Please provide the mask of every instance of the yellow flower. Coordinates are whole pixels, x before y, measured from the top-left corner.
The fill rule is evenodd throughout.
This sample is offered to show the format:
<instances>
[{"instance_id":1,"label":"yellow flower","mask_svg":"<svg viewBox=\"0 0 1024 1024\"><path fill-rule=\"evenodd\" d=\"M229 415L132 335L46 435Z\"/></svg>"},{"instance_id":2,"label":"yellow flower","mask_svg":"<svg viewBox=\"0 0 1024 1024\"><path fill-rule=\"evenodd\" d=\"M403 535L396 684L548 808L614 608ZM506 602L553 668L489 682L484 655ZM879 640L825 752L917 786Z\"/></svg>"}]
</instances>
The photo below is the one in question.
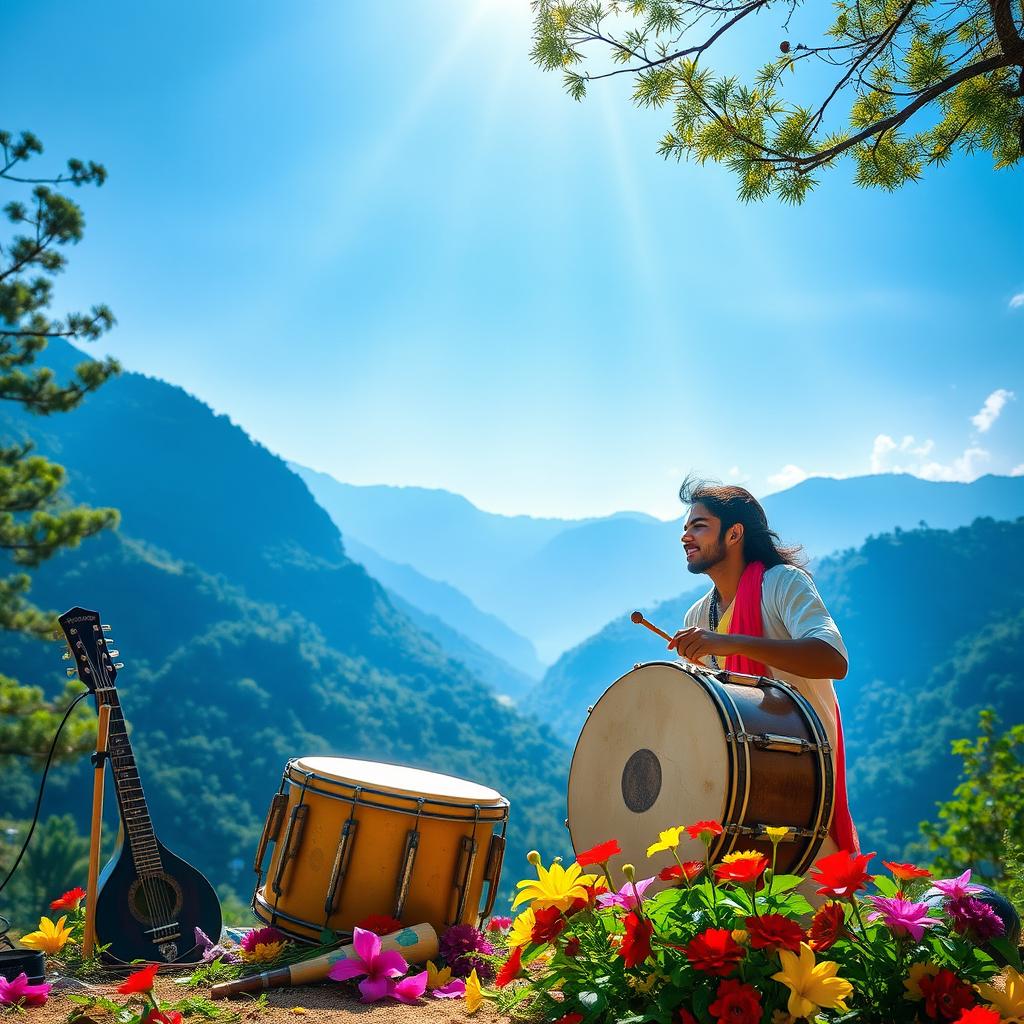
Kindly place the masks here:
<instances>
[{"instance_id":1,"label":"yellow flower","mask_svg":"<svg viewBox=\"0 0 1024 1024\"><path fill-rule=\"evenodd\" d=\"M508 945L512 949L525 945L531 941L531 936L536 922L533 907L529 907L513 921L507 936Z\"/></svg>"},{"instance_id":2,"label":"yellow flower","mask_svg":"<svg viewBox=\"0 0 1024 1024\"><path fill-rule=\"evenodd\" d=\"M258 943L250 952L240 948L239 954L246 963L261 963L276 960L281 956L287 943L287 939L268 943Z\"/></svg>"},{"instance_id":3,"label":"yellow flower","mask_svg":"<svg viewBox=\"0 0 1024 1024\"><path fill-rule=\"evenodd\" d=\"M641 994L649 994L655 984L659 978L659 974L653 971L647 978L642 981L631 976L627 978L627 982L632 989Z\"/></svg>"},{"instance_id":4,"label":"yellow flower","mask_svg":"<svg viewBox=\"0 0 1024 1024\"><path fill-rule=\"evenodd\" d=\"M479 979L475 967L466 980L465 989L465 996L466 1012L473 1013L479 1008L483 1001L483 996Z\"/></svg>"},{"instance_id":5,"label":"yellow flower","mask_svg":"<svg viewBox=\"0 0 1024 1024\"><path fill-rule=\"evenodd\" d=\"M738 851L730 853L721 858L721 863L732 863L745 860L756 860L765 856L755 851L750 850L746 851Z\"/></svg>"},{"instance_id":6,"label":"yellow flower","mask_svg":"<svg viewBox=\"0 0 1024 1024\"><path fill-rule=\"evenodd\" d=\"M41 917L38 930L22 937L21 944L27 947L39 950L48 955L55 955L63 949L71 936L73 930L66 926L67 915L62 915L55 924L49 917Z\"/></svg>"},{"instance_id":7,"label":"yellow flower","mask_svg":"<svg viewBox=\"0 0 1024 1024\"><path fill-rule=\"evenodd\" d=\"M681 835L685 830L685 826L676 826L660 832L658 841L647 848L647 856L650 857L655 853L661 851L673 850L677 848L679 844Z\"/></svg>"},{"instance_id":8,"label":"yellow flower","mask_svg":"<svg viewBox=\"0 0 1024 1024\"><path fill-rule=\"evenodd\" d=\"M451 968L449 967L438 969L432 960L428 960L427 965L428 978L427 981L427 989L430 991L445 986L451 979Z\"/></svg>"},{"instance_id":9,"label":"yellow flower","mask_svg":"<svg viewBox=\"0 0 1024 1024\"><path fill-rule=\"evenodd\" d=\"M513 908L526 901L532 901L533 909L538 910L554 906L565 911L578 898L587 898L586 886L594 885L597 880L595 876L582 874L582 868L574 862L566 869L557 861L552 864L550 869L545 869L538 859L535 864L538 875L537 880L528 879L517 882L517 888L521 889L512 904Z\"/></svg>"},{"instance_id":10,"label":"yellow flower","mask_svg":"<svg viewBox=\"0 0 1024 1024\"><path fill-rule=\"evenodd\" d=\"M732 930L731 935L733 941L740 945L747 945L749 941L749 933L743 929Z\"/></svg>"},{"instance_id":11,"label":"yellow flower","mask_svg":"<svg viewBox=\"0 0 1024 1024\"><path fill-rule=\"evenodd\" d=\"M912 965L909 969L909 976L902 982L907 991L903 998L910 1000L920 1000L925 997L920 987L920 982L924 976L935 977L939 970L939 965L928 962L919 962Z\"/></svg>"},{"instance_id":12,"label":"yellow flower","mask_svg":"<svg viewBox=\"0 0 1024 1024\"><path fill-rule=\"evenodd\" d=\"M792 1016L810 1018L821 1008L836 1008L843 1012L848 1011L844 1001L852 992L852 983L836 976L838 964L828 961L816 964L814 953L807 943L801 942L799 957L786 949L778 950L783 970L771 976L791 989L787 1009Z\"/></svg>"},{"instance_id":13,"label":"yellow flower","mask_svg":"<svg viewBox=\"0 0 1024 1024\"><path fill-rule=\"evenodd\" d=\"M789 827L781 826L768 826L764 829L766 834L774 845L786 837L791 831Z\"/></svg>"},{"instance_id":14,"label":"yellow flower","mask_svg":"<svg viewBox=\"0 0 1024 1024\"><path fill-rule=\"evenodd\" d=\"M977 988L982 998L989 1002L999 1013L1002 1021L1011 1021L1024 1020L1024 976L1012 967L1006 967L1001 973L1004 980L1004 987L1000 990L989 984L978 984Z\"/></svg>"}]
</instances>

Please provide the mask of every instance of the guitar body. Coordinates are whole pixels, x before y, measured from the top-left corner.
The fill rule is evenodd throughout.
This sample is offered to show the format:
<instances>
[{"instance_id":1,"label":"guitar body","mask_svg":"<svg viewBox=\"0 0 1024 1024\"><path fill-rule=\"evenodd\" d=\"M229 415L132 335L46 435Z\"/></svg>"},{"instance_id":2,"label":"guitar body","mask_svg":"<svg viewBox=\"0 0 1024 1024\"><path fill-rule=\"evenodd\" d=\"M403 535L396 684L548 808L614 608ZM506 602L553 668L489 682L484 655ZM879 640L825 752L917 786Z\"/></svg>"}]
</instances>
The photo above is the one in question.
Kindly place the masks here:
<instances>
[{"instance_id":1,"label":"guitar body","mask_svg":"<svg viewBox=\"0 0 1024 1024\"><path fill-rule=\"evenodd\" d=\"M197 926L215 942L219 941L222 925L221 907L215 889L202 873L173 853L157 840L163 871L140 881L129 851L120 844L100 876L96 905L96 932L98 945L110 945L103 956L107 961L124 963L139 959L169 962L194 962L199 958L195 936Z\"/></svg>"}]
</instances>

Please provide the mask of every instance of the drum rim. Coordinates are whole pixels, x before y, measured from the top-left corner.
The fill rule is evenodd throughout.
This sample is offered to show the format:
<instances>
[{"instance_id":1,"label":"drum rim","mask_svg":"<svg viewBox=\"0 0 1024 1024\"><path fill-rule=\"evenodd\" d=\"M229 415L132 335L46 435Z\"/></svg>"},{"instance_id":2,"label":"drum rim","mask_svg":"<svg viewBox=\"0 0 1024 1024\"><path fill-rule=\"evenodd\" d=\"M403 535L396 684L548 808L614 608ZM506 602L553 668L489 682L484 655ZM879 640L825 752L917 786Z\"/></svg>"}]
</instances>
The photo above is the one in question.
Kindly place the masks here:
<instances>
[{"instance_id":1,"label":"drum rim","mask_svg":"<svg viewBox=\"0 0 1024 1024\"><path fill-rule=\"evenodd\" d=\"M282 780L328 798L355 805L443 820L469 820L476 814L479 820L507 820L510 801L494 790L495 799L486 802L469 799L447 798L416 791L405 791L393 788L380 788L360 784L356 781L327 776L298 766L303 757L295 757L286 762ZM366 799L364 794L409 802L408 808ZM441 807L461 810L466 813L459 815L431 812L428 807ZM347 793L329 791L312 784L313 780L333 788L352 791ZM390 762L369 762L391 766ZM499 816L491 817L494 812L501 812ZM401 764L396 767L412 767Z\"/></svg>"}]
</instances>

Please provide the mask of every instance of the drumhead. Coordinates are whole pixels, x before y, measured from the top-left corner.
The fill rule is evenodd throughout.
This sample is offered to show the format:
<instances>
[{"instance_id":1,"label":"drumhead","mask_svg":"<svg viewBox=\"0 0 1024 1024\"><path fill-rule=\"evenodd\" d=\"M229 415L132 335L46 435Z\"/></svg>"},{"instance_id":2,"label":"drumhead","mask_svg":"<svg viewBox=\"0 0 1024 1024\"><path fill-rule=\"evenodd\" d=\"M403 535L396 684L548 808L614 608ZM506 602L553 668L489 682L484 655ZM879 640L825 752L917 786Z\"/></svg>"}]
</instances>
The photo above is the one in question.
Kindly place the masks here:
<instances>
[{"instance_id":1,"label":"drumhead","mask_svg":"<svg viewBox=\"0 0 1024 1024\"><path fill-rule=\"evenodd\" d=\"M665 829L709 819L722 822L730 780L726 732L714 698L693 672L673 663L655 663L639 666L612 684L593 708L580 735L571 764L568 789L568 821L573 846L577 854L607 840L617 839L623 854L613 859L614 866L632 862L640 879L675 863L670 852L658 852L648 859L645 851ZM704 844L683 834L677 853L681 860L704 860Z\"/></svg>"},{"instance_id":2,"label":"drumhead","mask_svg":"<svg viewBox=\"0 0 1024 1024\"><path fill-rule=\"evenodd\" d=\"M355 787L359 786L402 795L431 797L457 804L490 806L506 803L500 794L493 789L456 777L405 766L365 760L323 756L309 756L296 759L292 764L301 772L308 772Z\"/></svg>"}]
</instances>

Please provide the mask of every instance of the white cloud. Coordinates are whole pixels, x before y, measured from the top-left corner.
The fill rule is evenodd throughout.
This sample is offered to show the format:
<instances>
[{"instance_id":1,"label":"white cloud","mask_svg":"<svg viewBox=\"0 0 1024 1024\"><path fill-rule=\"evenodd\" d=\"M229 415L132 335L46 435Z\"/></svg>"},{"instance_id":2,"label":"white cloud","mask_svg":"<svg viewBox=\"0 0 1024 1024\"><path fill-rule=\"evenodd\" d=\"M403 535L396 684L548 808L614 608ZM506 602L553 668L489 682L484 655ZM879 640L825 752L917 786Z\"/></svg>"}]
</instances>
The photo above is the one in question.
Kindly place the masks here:
<instances>
[{"instance_id":1,"label":"white cloud","mask_svg":"<svg viewBox=\"0 0 1024 1024\"><path fill-rule=\"evenodd\" d=\"M1024 476L1024 463L1021 463L1010 470L1010 474L1008 475L1015 477L1020 476Z\"/></svg>"},{"instance_id":2,"label":"white cloud","mask_svg":"<svg viewBox=\"0 0 1024 1024\"><path fill-rule=\"evenodd\" d=\"M782 489L794 486L807 478L810 474L805 470L798 466L791 464L787 464L777 473L769 475L767 479L769 484L774 487Z\"/></svg>"},{"instance_id":3,"label":"white cloud","mask_svg":"<svg viewBox=\"0 0 1024 1024\"><path fill-rule=\"evenodd\" d=\"M982 474L982 468L977 464L989 461L991 456L988 451L979 447L969 447L962 455L956 458L949 464L943 464L935 462L928 463L920 467L915 475L930 480L968 482L973 481Z\"/></svg>"},{"instance_id":4,"label":"white cloud","mask_svg":"<svg viewBox=\"0 0 1024 1024\"><path fill-rule=\"evenodd\" d=\"M1009 301L1009 308L1014 309L1024 307L1024 292L1013 295Z\"/></svg>"},{"instance_id":5,"label":"white cloud","mask_svg":"<svg viewBox=\"0 0 1024 1024\"><path fill-rule=\"evenodd\" d=\"M737 485L742 486L746 484L750 481L749 475L743 472L739 466L732 466L728 471L728 477L731 482Z\"/></svg>"},{"instance_id":6,"label":"white cloud","mask_svg":"<svg viewBox=\"0 0 1024 1024\"><path fill-rule=\"evenodd\" d=\"M1015 398L1014 392L1001 388L990 394L979 412L971 418L972 424L982 433L987 432L999 416L1006 403Z\"/></svg>"},{"instance_id":7,"label":"white cloud","mask_svg":"<svg viewBox=\"0 0 1024 1024\"><path fill-rule=\"evenodd\" d=\"M890 435L878 434L874 441L870 461L872 473L895 472L914 472L906 467L890 464L889 460L891 456L898 454L925 457L930 454L934 446L934 442L930 439L918 444L913 435L905 435L901 441L897 443Z\"/></svg>"}]
</instances>

